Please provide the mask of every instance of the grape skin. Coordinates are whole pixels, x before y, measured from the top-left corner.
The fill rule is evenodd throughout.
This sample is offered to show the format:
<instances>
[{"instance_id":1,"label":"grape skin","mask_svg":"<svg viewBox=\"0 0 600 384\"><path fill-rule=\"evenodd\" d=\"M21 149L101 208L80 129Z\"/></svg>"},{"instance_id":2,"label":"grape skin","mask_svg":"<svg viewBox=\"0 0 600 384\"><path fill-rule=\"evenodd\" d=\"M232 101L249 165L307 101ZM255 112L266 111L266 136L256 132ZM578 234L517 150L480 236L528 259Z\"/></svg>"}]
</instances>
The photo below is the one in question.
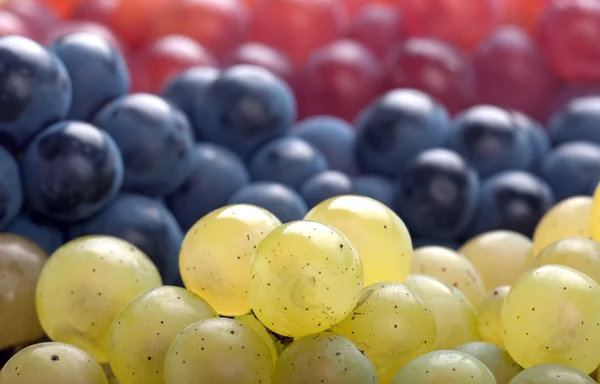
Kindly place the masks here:
<instances>
[{"instance_id":1,"label":"grape skin","mask_svg":"<svg viewBox=\"0 0 600 384\"><path fill-rule=\"evenodd\" d=\"M493 374L498 384L508 384L511 380L514 377L524 369L519 366L505 350L493 344L484 342L472 342L454 348L454 350L466 353L476 358L487 366Z\"/></svg>"},{"instance_id":2,"label":"grape skin","mask_svg":"<svg viewBox=\"0 0 600 384\"><path fill-rule=\"evenodd\" d=\"M49 342L31 345L20 351L9 360L0 372L0 383L5 384L30 384L34 383L53 384L109 384L104 371L98 362L88 353L71 345L55 342Z\"/></svg>"},{"instance_id":3,"label":"grape skin","mask_svg":"<svg viewBox=\"0 0 600 384\"><path fill-rule=\"evenodd\" d=\"M275 363L279 355L278 345L280 345L279 341L274 338L268 331L266 327L252 314L246 314L248 315L236 316L234 319L249 326L251 328L260 336L267 345L271 354L274 363Z\"/></svg>"},{"instance_id":4,"label":"grape skin","mask_svg":"<svg viewBox=\"0 0 600 384\"><path fill-rule=\"evenodd\" d=\"M361 352L355 345L346 338L326 332L320 334L307 336L295 341L286 348L276 363L273 378L273 384L297 384L314 383L337 384L377 384L378 380L376 371L372 363Z\"/></svg>"},{"instance_id":5,"label":"grape skin","mask_svg":"<svg viewBox=\"0 0 600 384\"><path fill-rule=\"evenodd\" d=\"M240 204L223 207L208 214L198 221L186 234L180 251L180 272L186 288L205 299L219 314L229 316L243 315L249 312L251 307L248 295L248 271L251 257L256 247L272 230L281 225L280 221L267 210L251 205Z\"/></svg>"},{"instance_id":6,"label":"grape skin","mask_svg":"<svg viewBox=\"0 0 600 384\"><path fill-rule=\"evenodd\" d=\"M553 243L544 248L536 257L533 263L535 268L544 265L561 265L569 267L586 274L600 284L600 243L591 239L583 238L566 238Z\"/></svg>"},{"instance_id":7,"label":"grape skin","mask_svg":"<svg viewBox=\"0 0 600 384\"><path fill-rule=\"evenodd\" d=\"M363 288L363 270L358 255L346 237L334 228L319 223L307 221L296 221L279 227L269 234L258 246L251 262L250 271L250 290L252 309L259 320L268 328L279 334L296 338L324 331L343 319L352 311L359 299Z\"/></svg>"},{"instance_id":8,"label":"grape skin","mask_svg":"<svg viewBox=\"0 0 600 384\"><path fill-rule=\"evenodd\" d=\"M596 384L596 382L589 376L583 372L567 365L551 363L547 364L543 364L527 368L510 381L510 384Z\"/></svg>"},{"instance_id":9,"label":"grape skin","mask_svg":"<svg viewBox=\"0 0 600 384\"><path fill-rule=\"evenodd\" d=\"M501 348L504 348L503 334L503 330L501 322L501 312L504 301L510 290L510 286L501 286L487 293L477 309L477 322L478 330L483 341L495 344Z\"/></svg>"},{"instance_id":10,"label":"grape skin","mask_svg":"<svg viewBox=\"0 0 600 384\"><path fill-rule=\"evenodd\" d=\"M163 384L163 368L165 355L171 343L178 334L189 325L199 320L217 317L216 313L206 302L196 295L182 288L167 286L163 286L145 292L139 295L124 308L115 320L110 331L108 346L108 356L114 375L120 380L129 384Z\"/></svg>"},{"instance_id":11,"label":"grape skin","mask_svg":"<svg viewBox=\"0 0 600 384\"><path fill-rule=\"evenodd\" d=\"M248 326L235 320L224 318L202 320L190 325L176 337L168 351L165 360L165 384L185 384L208 383L231 384L267 384L271 383L273 364L272 356L267 346L260 336Z\"/></svg>"},{"instance_id":12,"label":"grape skin","mask_svg":"<svg viewBox=\"0 0 600 384\"><path fill-rule=\"evenodd\" d=\"M143 291L162 285L160 274L149 258L134 246L120 239L108 236L87 236L72 241L59 248L50 258L41 272L36 291L36 307L40 322L47 335L53 340L69 343L86 351L100 362L107 362L106 348L110 326L121 309L132 299Z\"/></svg>"}]
</instances>

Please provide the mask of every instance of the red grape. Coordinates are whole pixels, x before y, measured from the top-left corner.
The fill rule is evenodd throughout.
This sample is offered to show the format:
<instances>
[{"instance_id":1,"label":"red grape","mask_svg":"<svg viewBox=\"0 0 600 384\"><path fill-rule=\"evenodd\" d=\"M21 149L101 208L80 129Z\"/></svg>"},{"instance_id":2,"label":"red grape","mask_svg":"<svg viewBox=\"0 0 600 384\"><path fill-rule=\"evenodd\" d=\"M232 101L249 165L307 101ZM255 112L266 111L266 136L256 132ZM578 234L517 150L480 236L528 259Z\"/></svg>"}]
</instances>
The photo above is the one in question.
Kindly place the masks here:
<instances>
[{"instance_id":1,"label":"red grape","mask_svg":"<svg viewBox=\"0 0 600 384\"><path fill-rule=\"evenodd\" d=\"M578 98L590 96L600 96L600 85L584 84L578 84L574 83L572 84L567 84L563 85L550 104L547 110L546 117L548 118L560 110L573 100Z\"/></svg>"},{"instance_id":2,"label":"red grape","mask_svg":"<svg viewBox=\"0 0 600 384\"><path fill-rule=\"evenodd\" d=\"M32 33L22 19L18 16L13 13L8 11L4 9L0 9L0 36L11 35L20 35L29 37L33 37Z\"/></svg>"},{"instance_id":3,"label":"red grape","mask_svg":"<svg viewBox=\"0 0 600 384\"><path fill-rule=\"evenodd\" d=\"M389 88L413 88L421 90L429 94L446 106L451 113L455 113L467 106L473 97L474 89L474 79L473 70L470 63L462 53L449 44L435 39L414 37L408 39L405 43L392 52L386 65L387 80Z\"/></svg>"},{"instance_id":4,"label":"red grape","mask_svg":"<svg viewBox=\"0 0 600 384\"><path fill-rule=\"evenodd\" d=\"M289 83L293 77L294 73L293 67L290 61L284 54L269 46L259 43L246 43L238 48L233 54L227 64L230 66L241 64L258 65L271 71L271 72Z\"/></svg>"},{"instance_id":5,"label":"red grape","mask_svg":"<svg viewBox=\"0 0 600 384\"><path fill-rule=\"evenodd\" d=\"M131 73L132 77L132 92L147 92L156 93L160 91L167 81L184 70L196 66L215 66L216 62L212 54L201 45L190 38L179 35L170 35L158 39L152 44L136 53L130 60Z\"/></svg>"},{"instance_id":6,"label":"red grape","mask_svg":"<svg viewBox=\"0 0 600 384\"><path fill-rule=\"evenodd\" d=\"M294 65L302 65L314 50L335 40L345 31L347 19L345 13L338 0L263 0L256 9L252 26L251 37L253 41L262 42L282 51L289 56Z\"/></svg>"},{"instance_id":7,"label":"red grape","mask_svg":"<svg viewBox=\"0 0 600 384\"><path fill-rule=\"evenodd\" d=\"M83 0L38 0L39 2L48 6L58 17L63 19L70 17Z\"/></svg>"},{"instance_id":8,"label":"red grape","mask_svg":"<svg viewBox=\"0 0 600 384\"><path fill-rule=\"evenodd\" d=\"M352 121L359 112L376 98L380 90L379 65L373 55L364 47L356 42L348 40L339 40L318 50L311 56L302 72L302 89L300 90L299 101L305 116L324 114L334 115Z\"/></svg>"},{"instance_id":9,"label":"red grape","mask_svg":"<svg viewBox=\"0 0 600 384\"><path fill-rule=\"evenodd\" d=\"M369 0L340 0L341 3L345 9L347 14L350 18L351 19L355 17L361 10L361 9L369 3Z\"/></svg>"},{"instance_id":10,"label":"red grape","mask_svg":"<svg viewBox=\"0 0 600 384\"><path fill-rule=\"evenodd\" d=\"M509 26L499 29L479 46L474 55L474 65L476 77L476 102L482 104L491 104L505 108L518 110L531 116L538 117L544 114L547 105L553 93L556 81L544 56L535 43L524 31L517 27Z\"/></svg>"},{"instance_id":11,"label":"red grape","mask_svg":"<svg viewBox=\"0 0 600 384\"><path fill-rule=\"evenodd\" d=\"M501 18L504 24L510 24L519 26L529 32L533 30L537 22L542 11L548 2L548 0L498 0L499 2Z\"/></svg>"},{"instance_id":12,"label":"red grape","mask_svg":"<svg viewBox=\"0 0 600 384\"><path fill-rule=\"evenodd\" d=\"M359 42L372 51L379 60L383 60L389 52L390 48L404 39L404 32L400 13L391 5L381 4L374 3L366 6L360 11L353 21L348 36L352 39Z\"/></svg>"},{"instance_id":13,"label":"red grape","mask_svg":"<svg viewBox=\"0 0 600 384\"><path fill-rule=\"evenodd\" d=\"M135 49L140 47L147 43L150 38L148 31L151 27L156 24L157 20L163 16L165 9L169 7L171 0L118 0L118 5L113 11L110 24L112 28L116 33L120 40L131 49Z\"/></svg>"},{"instance_id":14,"label":"red grape","mask_svg":"<svg viewBox=\"0 0 600 384\"><path fill-rule=\"evenodd\" d=\"M556 74L567 81L600 81L600 1L588 0L555 0L550 2L540 17L538 28L538 37L542 48L546 54Z\"/></svg>"},{"instance_id":15,"label":"red grape","mask_svg":"<svg viewBox=\"0 0 600 384\"><path fill-rule=\"evenodd\" d=\"M72 20L70 21L65 21L58 24L48 32L44 39L45 44L49 44L59 38L72 33L81 32L87 32L96 34L103 38L116 47L121 47L121 46L119 41L112 31L103 25L92 21L76 20Z\"/></svg>"},{"instance_id":16,"label":"red grape","mask_svg":"<svg viewBox=\"0 0 600 384\"><path fill-rule=\"evenodd\" d=\"M88 20L100 23L109 26L111 25L113 16L119 4L120 0L84 0L76 10L73 15L73 19Z\"/></svg>"},{"instance_id":17,"label":"red grape","mask_svg":"<svg viewBox=\"0 0 600 384\"><path fill-rule=\"evenodd\" d=\"M22 20L33 35L36 40L40 41L45 35L58 21L52 12L44 5L34 0L10 0L5 8L16 15Z\"/></svg>"}]
</instances>

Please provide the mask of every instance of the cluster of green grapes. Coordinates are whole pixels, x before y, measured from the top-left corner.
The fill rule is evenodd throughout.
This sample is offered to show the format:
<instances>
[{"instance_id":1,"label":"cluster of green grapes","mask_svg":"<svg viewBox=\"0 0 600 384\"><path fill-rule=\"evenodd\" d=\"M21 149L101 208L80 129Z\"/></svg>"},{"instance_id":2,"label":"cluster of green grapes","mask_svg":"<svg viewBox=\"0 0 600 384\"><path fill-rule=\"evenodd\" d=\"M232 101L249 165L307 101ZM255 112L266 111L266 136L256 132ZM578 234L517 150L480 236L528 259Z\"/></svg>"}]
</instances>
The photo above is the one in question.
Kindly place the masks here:
<instances>
[{"instance_id":1,"label":"cluster of green grapes","mask_svg":"<svg viewBox=\"0 0 600 384\"><path fill-rule=\"evenodd\" d=\"M0 384L107 384L194 384L198 383L241 384L571 384L597 383L592 377L600 362L600 244L591 238L600 240L600 188L595 197L576 197L564 201L548 212L537 228L533 240L509 231L493 231L473 238L456 251L441 247L425 247L413 250L410 236L402 220L384 205L363 196L340 196L323 202L308 213L304 220L283 224L270 212L248 204L223 207L200 219L185 236L180 255L180 271L185 288L163 285L158 271L147 256L127 242L109 236L89 236L70 241L48 258L38 246L14 235L0 234L0 349L20 348L0 371ZM26 346L46 335L51 341Z\"/></svg>"}]
</instances>

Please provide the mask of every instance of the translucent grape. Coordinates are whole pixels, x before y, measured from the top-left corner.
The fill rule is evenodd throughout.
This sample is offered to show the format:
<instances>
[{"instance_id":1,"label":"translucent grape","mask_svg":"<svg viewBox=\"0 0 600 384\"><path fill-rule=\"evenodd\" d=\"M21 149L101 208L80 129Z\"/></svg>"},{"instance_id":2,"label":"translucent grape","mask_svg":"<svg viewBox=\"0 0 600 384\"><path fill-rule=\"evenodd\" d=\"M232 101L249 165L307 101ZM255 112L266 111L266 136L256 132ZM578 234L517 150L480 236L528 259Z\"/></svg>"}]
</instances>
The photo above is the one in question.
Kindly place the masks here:
<instances>
[{"instance_id":1,"label":"translucent grape","mask_svg":"<svg viewBox=\"0 0 600 384\"><path fill-rule=\"evenodd\" d=\"M436 337L436 325L433 314L425 305L422 300L405 285L393 283L377 283L365 288L361 300L353 312L341 322L333 327L332 332L344 336L356 344L358 348L362 350L375 366L381 383L388 383L396 372L403 366L411 360L434 349Z\"/></svg>"},{"instance_id":2,"label":"translucent grape","mask_svg":"<svg viewBox=\"0 0 600 384\"><path fill-rule=\"evenodd\" d=\"M586 275L567 267L553 265L540 267L525 274L515 282L505 300L501 314L501 321L504 332L504 341L506 349L517 362L525 368L535 365L552 362L566 364L588 373L596 368L600 359L600 351L597 347L600 342L600 285Z\"/></svg>"},{"instance_id":3,"label":"translucent grape","mask_svg":"<svg viewBox=\"0 0 600 384\"><path fill-rule=\"evenodd\" d=\"M597 241L600 241L600 183L596 188L593 195L592 211L591 216L591 226L592 238Z\"/></svg>"},{"instance_id":4,"label":"translucent grape","mask_svg":"<svg viewBox=\"0 0 600 384\"><path fill-rule=\"evenodd\" d=\"M410 271L412 256L412 241L404 222L390 209L380 202L364 196L338 196L325 201L316 206L306 215L305 220L311 220L330 225L338 229L347 236L351 243L355 246L364 269L365 279L365 285L381 282L394 282L403 283Z\"/></svg>"},{"instance_id":5,"label":"translucent grape","mask_svg":"<svg viewBox=\"0 0 600 384\"><path fill-rule=\"evenodd\" d=\"M433 276L447 285L460 289L471 302L476 308L485 294L484 284L480 275L471 262L459 253L448 248L436 246L426 246L415 250L413 260L412 273Z\"/></svg>"},{"instance_id":6,"label":"translucent grape","mask_svg":"<svg viewBox=\"0 0 600 384\"><path fill-rule=\"evenodd\" d=\"M530 269L533 257L532 252L533 245L530 239L523 235L512 231L499 230L485 233L475 237L463 245L458 252L470 260L481 276L483 280L486 290L489 290L502 285L511 285L517 278Z\"/></svg>"},{"instance_id":7,"label":"translucent grape","mask_svg":"<svg viewBox=\"0 0 600 384\"><path fill-rule=\"evenodd\" d=\"M391 382L391 384L406 384L410 383L427 384L496 384L496 381L492 373L484 364L474 357L463 352L442 350L429 353L418 358L410 362L398 371Z\"/></svg>"},{"instance_id":8,"label":"translucent grape","mask_svg":"<svg viewBox=\"0 0 600 384\"><path fill-rule=\"evenodd\" d=\"M435 350L454 348L458 345L471 341L480 340L477 327L475 311L472 305L462 292L455 288L450 288L438 280L430 276L413 274L408 276L406 283L407 287L415 294L422 299L426 306L430 309L434 316L437 327L437 335L434 347Z\"/></svg>"},{"instance_id":9,"label":"translucent grape","mask_svg":"<svg viewBox=\"0 0 600 384\"><path fill-rule=\"evenodd\" d=\"M2 331L0 335L0 350L12 346L43 337L43 331L38 320L35 308L35 288L41 270L47 259L46 253L35 244L20 236L8 234L0 234L0 322Z\"/></svg>"},{"instance_id":10,"label":"translucent grape","mask_svg":"<svg viewBox=\"0 0 600 384\"><path fill-rule=\"evenodd\" d=\"M235 320L245 324L254 330L261 337L268 347L274 362L277 360L279 353L280 349L283 349L281 344L275 337L270 334L265 326L252 314L246 314L248 315L236 316Z\"/></svg>"},{"instance_id":11,"label":"translucent grape","mask_svg":"<svg viewBox=\"0 0 600 384\"><path fill-rule=\"evenodd\" d=\"M584 237L591 238L591 217L593 198L586 196L577 196L563 200L557 204L544 215L537 226L533 236L534 248L534 254L537 255L541 250L555 241L569 237Z\"/></svg>"},{"instance_id":12,"label":"translucent grape","mask_svg":"<svg viewBox=\"0 0 600 384\"><path fill-rule=\"evenodd\" d=\"M40 322L47 335L54 340L68 343L84 349L100 362L107 362L106 348L110 326L121 309L132 299L143 291L162 285L161 279L158 271L149 258L134 246L122 240L108 236L89 236L73 240L59 248L50 258L41 272L36 291L36 307Z\"/></svg>"},{"instance_id":13,"label":"translucent grape","mask_svg":"<svg viewBox=\"0 0 600 384\"><path fill-rule=\"evenodd\" d=\"M216 210L203 217L186 234L180 251L180 271L186 288L202 297L221 315L233 316L245 314L250 311L250 303L248 295L248 274L250 259L255 248L270 232L282 223L273 214L259 207L248 205L231 205Z\"/></svg>"},{"instance_id":14,"label":"translucent grape","mask_svg":"<svg viewBox=\"0 0 600 384\"><path fill-rule=\"evenodd\" d=\"M510 290L510 286L501 286L489 291L481 302L477 310L477 322L478 330L482 340L496 345L504 349L503 330L501 322L501 312L504 301Z\"/></svg>"},{"instance_id":15,"label":"translucent grape","mask_svg":"<svg viewBox=\"0 0 600 384\"><path fill-rule=\"evenodd\" d=\"M190 325L176 337L166 355L164 368L166 384L185 384L208 383L231 384L270 384L273 367L273 362L269 349L263 340L252 328L235 320L224 318L202 320Z\"/></svg>"},{"instance_id":16,"label":"translucent grape","mask_svg":"<svg viewBox=\"0 0 600 384\"><path fill-rule=\"evenodd\" d=\"M316 383L339 384L378 384L377 373L373 365L354 344L344 337L328 333L322 333L315 335L310 335L295 341L286 348L276 363L273 378L273 384L295 384Z\"/></svg>"},{"instance_id":17,"label":"translucent grape","mask_svg":"<svg viewBox=\"0 0 600 384\"><path fill-rule=\"evenodd\" d=\"M363 286L363 270L358 255L346 237L336 229L320 223L305 221L296 221L281 226L270 233L258 246L251 262L250 271L251 280L250 289L252 308L256 316L265 326L279 334L296 338L323 331L345 318L355 307L360 297Z\"/></svg>"},{"instance_id":18,"label":"translucent grape","mask_svg":"<svg viewBox=\"0 0 600 384\"><path fill-rule=\"evenodd\" d=\"M523 371L510 381L510 384L595 384L596 382L584 372L569 366L561 364L550 363L548 364L543 364L528 368Z\"/></svg>"},{"instance_id":19,"label":"translucent grape","mask_svg":"<svg viewBox=\"0 0 600 384\"><path fill-rule=\"evenodd\" d=\"M109 360L114 374L119 380L129 384L140 384L163 383L163 371L164 359L168 349L175 337L184 329L191 324L200 320L217 317L216 313L206 302L196 295L182 288L167 286L163 286L145 292L139 295L126 306L116 318L110 331L107 351Z\"/></svg>"},{"instance_id":20,"label":"translucent grape","mask_svg":"<svg viewBox=\"0 0 600 384\"><path fill-rule=\"evenodd\" d=\"M483 342L472 342L454 348L455 350L466 353L476 358L487 366L493 374L496 380L497 384L508 384L511 380L514 377L524 369L518 365L506 351L494 344Z\"/></svg>"},{"instance_id":21,"label":"translucent grape","mask_svg":"<svg viewBox=\"0 0 600 384\"><path fill-rule=\"evenodd\" d=\"M544 265L561 265L569 267L586 274L600 284L600 243L591 239L574 237L560 240L549 245L542 250L536 257L533 262L534 267L538 267Z\"/></svg>"},{"instance_id":22,"label":"translucent grape","mask_svg":"<svg viewBox=\"0 0 600 384\"><path fill-rule=\"evenodd\" d=\"M104 371L98 362L88 353L71 345L55 342L49 342L32 345L23 349L13 356L0 371L0 383L5 384L78 384L82 383L89 384L108 384Z\"/></svg>"}]
</instances>

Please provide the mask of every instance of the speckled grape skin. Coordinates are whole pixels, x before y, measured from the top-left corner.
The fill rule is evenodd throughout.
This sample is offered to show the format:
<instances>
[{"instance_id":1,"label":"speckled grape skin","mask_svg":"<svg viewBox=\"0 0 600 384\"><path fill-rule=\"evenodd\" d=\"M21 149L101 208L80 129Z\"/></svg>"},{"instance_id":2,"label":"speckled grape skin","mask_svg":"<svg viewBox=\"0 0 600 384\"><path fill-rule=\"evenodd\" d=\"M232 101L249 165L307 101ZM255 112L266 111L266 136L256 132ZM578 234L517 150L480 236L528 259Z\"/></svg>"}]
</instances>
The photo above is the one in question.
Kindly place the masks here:
<instances>
[{"instance_id":1,"label":"speckled grape skin","mask_svg":"<svg viewBox=\"0 0 600 384\"><path fill-rule=\"evenodd\" d=\"M310 335L295 341L285 349L275 366L273 377L273 384L297 384L316 383L339 384L378 384L378 380L375 368L372 364L351 341L344 337L329 333L322 333L315 335Z\"/></svg>"},{"instance_id":2,"label":"speckled grape skin","mask_svg":"<svg viewBox=\"0 0 600 384\"><path fill-rule=\"evenodd\" d=\"M512 384L596 384L596 382L588 375L586 373L566 365L562 364L548 363L550 364L543 364L526 369L509 382Z\"/></svg>"},{"instance_id":3,"label":"speckled grape skin","mask_svg":"<svg viewBox=\"0 0 600 384\"><path fill-rule=\"evenodd\" d=\"M591 239L583 238L566 238L551 244L544 248L536 257L533 261L533 266L538 267L544 265L563 265L574 269L585 274L600 284L600 243Z\"/></svg>"},{"instance_id":4,"label":"speckled grape skin","mask_svg":"<svg viewBox=\"0 0 600 384\"><path fill-rule=\"evenodd\" d=\"M437 332L433 313L428 309L420 298L404 285L392 283L378 283L366 287L360 301L354 310L342 321L333 327L330 331L347 338L357 345L373 363L377 370L380 382L384 384L388 383L396 372L409 361L433 350Z\"/></svg>"},{"instance_id":5,"label":"speckled grape skin","mask_svg":"<svg viewBox=\"0 0 600 384\"><path fill-rule=\"evenodd\" d=\"M593 199L591 217L591 230L592 238L597 241L600 241L600 183L596 188L593 195Z\"/></svg>"},{"instance_id":6,"label":"speckled grape skin","mask_svg":"<svg viewBox=\"0 0 600 384\"><path fill-rule=\"evenodd\" d=\"M489 291L482 300L477 309L477 322L478 330L483 341L494 344L504 349L503 332L501 321L501 312L504 301L510 290L510 286L501 286Z\"/></svg>"},{"instance_id":7,"label":"speckled grape skin","mask_svg":"<svg viewBox=\"0 0 600 384\"><path fill-rule=\"evenodd\" d=\"M483 342L471 342L454 348L454 350L466 353L476 358L487 366L493 374L496 380L497 384L509 384L510 380L524 369L518 365L506 351L494 344Z\"/></svg>"},{"instance_id":8,"label":"speckled grape skin","mask_svg":"<svg viewBox=\"0 0 600 384\"><path fill-rule=\"evenodd\" d=\"M48 261L41 272L36 291L36 306L41 325L51 339L68 343L84 349L100 362L107 362L106 350L110 326L121 309L132 299L143 291L163 285L159 272L146 255L132 245L122 240L108 236L89 236L74 240L64 245L55 252Z\"/></svg>"},{"instance_id":9,"label":"speckled grape skin","mask_svg":"<svg viewBox=\"0 0 600 384\"><path fill-rule=\"evenodd\" d=\"M240 322L225 318L218 318L199 321L189 326L177 336L168 351L165 360L165 384L187 384L208 383L231 384L270 384L273 367L273 362L269 349L260 336L250 327Z\"/></svg>"},{"instance_id":10,"label":"speckled grape skin","mask_svg":"<svg viewBox=\"0 0 600 384\"><path fill-rule=\"evenodd\" d=\"M196 295L182 288L169 286L163 286L145 292L139 295L126 306L114 321L109 336L108 349L108 356L113 372L118 379L129 384L164 384L163 373L163 365L166 353L175 337L184 329L191 324L200 320L217 317L216 313L206 302Z\"/></svg>"},{"instance_id":11,"label":"speckled grape skin","mask_svg":"<svg viewBox=\"0 0 600 384\"><path fill-rule=\"evenodd\" d=\"M278 341L256 317L254 314L245 314L247 315L236 316L234 319L249 326L251 328L260 336L267 345L271 353L274 362L276 362L279 354L279 350L278 348L283 346L280 341Z\"/></svg>"},{"instance_id":12,"label":"speckled grape skin","mask_svg":"<svg viewBox=\"0 0 600 384\"><path fill-rule=\"evenodd\" d=\"M259 244L251 261L250 270L250 297L253 311L257 317L265 326L279 334L296 338L324 331L346 317L353 309L359 300L364 283L363 269L358 255L354 247L342 233L330 226L310 221L296 221L281 226L273 231Z\"/></svg>"},{"instance_id":13,"label":"speckled grape skin","mask_svg":"<svg viewBox=\"0 0 600 384\"><path fill-rule=\"evenodd\" d=\"M566 364L588 373L596 369L600 360L600 350L596 347L600 342L600 285L587 276L567 267L550 265L534 269L521 277L511 288L502 308L501 321L503 327L505 347L518 364L526 368L535 365L552 362Z\"/></svg>"}]
</instances>

